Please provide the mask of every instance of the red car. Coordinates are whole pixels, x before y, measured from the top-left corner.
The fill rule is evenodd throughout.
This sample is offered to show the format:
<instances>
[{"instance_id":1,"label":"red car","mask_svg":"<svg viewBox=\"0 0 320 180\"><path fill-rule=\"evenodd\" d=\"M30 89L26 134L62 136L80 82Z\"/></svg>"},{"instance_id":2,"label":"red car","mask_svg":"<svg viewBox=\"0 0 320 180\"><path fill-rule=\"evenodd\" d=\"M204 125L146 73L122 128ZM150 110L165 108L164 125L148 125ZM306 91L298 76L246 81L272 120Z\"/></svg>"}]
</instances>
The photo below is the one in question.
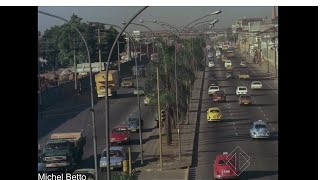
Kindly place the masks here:
<instances>
[{"instance_id":1,"label":"red car","mask_svg":"<svg viewBox=\"0 0 320 180\"><path fill-rule=\"evenodd\" d=\"M112 134L111 132L110 139L111 145L116 144L129 144L130 142L130 136L129 138L130 133L128 129L128 127L124 126L117 126L112 129Z\"/></svg>"},{"instance_id":2,"label":"red car","mask_svg":"<svg viewBox=\"0 0 320 180\"><path fill-rule=\"evenodd\" d=\"M213 97L213 101L216 102L226 102L226 95L225 95L224 91L216 91L215 93L214 91Z\"/></svg>"},{"instance_id":3,"label":"red car","mask_svg":"<svg viewBox=\"0 0 320 180\"><path fill-rule=\"evenodd\" d=\"M214 179L237 179L239 178L238 173L239 175L239 171L237 169L236 170L235 157L230 155L229 156L227 152L225 152L222 154L217 155L215 161L213 165L213 171Z\"/></svg>"}]
</instances>

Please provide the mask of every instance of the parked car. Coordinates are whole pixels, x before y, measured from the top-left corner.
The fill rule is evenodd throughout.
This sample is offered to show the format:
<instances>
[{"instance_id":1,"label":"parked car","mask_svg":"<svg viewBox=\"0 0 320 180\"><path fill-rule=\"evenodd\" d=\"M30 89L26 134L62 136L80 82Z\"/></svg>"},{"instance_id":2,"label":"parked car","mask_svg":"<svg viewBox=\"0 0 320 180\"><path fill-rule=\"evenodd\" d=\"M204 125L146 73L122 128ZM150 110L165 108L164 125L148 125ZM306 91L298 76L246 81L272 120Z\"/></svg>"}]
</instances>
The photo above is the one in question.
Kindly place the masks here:
<instances>
[{"instance_id":1,"label":"parked car","mask_svg":"<svg viewBox=\"0 0 320 180\"><path fill-rule=\"evenodd\" d=\"M235 179L239 178L238 174L240 174L239 170L237 170L237 168L236 159L234 155L232 156L227 153L228 152L223 152L222 154L218 154L215 159L213 166L213 173L214 179Z\"/></svg>"},{"instance_id":2,"label":"parked car","mask_svg":"<svg viewBox=\"0 0 320 180\"><path fill-rule=\"evenodd\" d=\"M134 86L134 82L132 81L134 81L133 77L126 77L122 79L121 83L121 87L124 88L129 88Z\"/></svg>"},{"instance_id":3,"label":"parked car","mask_svg":"<svg viewBox=\"0 0 320 180\"><path fill-rule=\"evenodd\" d=\"M236 95L246 95L248 92L247 87L245 86L237 86L236 93Z\"/></svg>"},{"instance_id":4,"label":"parked car","mask_svg":"<svg viewBox=\"0 0 320 180\"><path fill-rule=\"evenodd\" d=\"M222 117L221 111L219 107L212 107L208 109L207 112L207 120L208 122L213 121L219 121L223 118Z\"/></svg>"},{"instance_id":5,"label":"parked car","mask_svg":"<svg viewBox=\"0 0 320 180\"><path fill-rule=\"evenodd\" d=\"M138 94L143 96L144 94L144 88L143 87L139 87L137 90L137 87L134 91L134 95L138 95L136 94L140 93Z\"/></svg>"},{"instance_id":6,"label":"parked car","mask_svg":"<svg viewBox=\"0 0 320 180\"><path fill-rule=\"evenodd\" d=\"M259 120L254 122L253 122L252 126L250 130L250 135L252 139L266 138L270 138L270 132L268 128L267 129L267 124L263 120Z\"/></svg>"},{"instance_id":7,"label":"parked car","mask_svg":"<svg viewBox=\"0 0 320 180\"><path fill-rule=\"evenodd\" d=\"M214 91L213 98L213 102L226 102L226 96L224 92L225 91L216 91L215 93Z\"/></svg>"},{"instance_id":8,"label":"parked car","mask_svg":"<svg viewBox=\"0 0 320 180\"><path fill-rule=\"evenodd\" d=\"M209 96L210 95L214 93L215 92L220 90L219 87L220 86L209 86L208 91Z\"/></svg>"},{"instance_id":9,"label":"parked car","mask_svg":"<svg viewBox=\"0 0 320 180\"><path fill-rule=\"evenodd\" d=\"M112 131L110 138L111 145L116 144L129 144L130 142L130 134L128 128L129 127L123 126L117 126L113 128Z\"/></svg>"},{"instance_id":10,"label":"parked car","mask_svg":"<svg viewBox=\"0 0 320 180\"><path fill-rule=\"evenodd\" d=\"M262 89L262 85L261 81L253 81L251 84L251 88L252 90L257 89Z\"/></svg>"},{"instance_id":11,"label":"parked car","mask_svg":"<svg viewBox=\"0 0 320 180\"><path fill-rule=\"evenodd\" d=\"M254 101L250 95L240 95L239 98L239 105L250 105L254 104Z\"/></svg>"},{"instance_id":12,"label":"parked car","mask_svg":"<svg viewBox=\"0 0 320 180\"><path fill-rule=\"evenodd\" d=\"M139 117L130 117L127 121L128 126L128 130L132 132L135 132L140 131L139 121ZM141 118L141 126L143 130L143 121Z\"/></svg>"},{"instance_id":13,"label":"parked car","mask_svg":"<svg viewBox=\"0 0 320 180\"><path fill-rule=\"evenodd\" d=\"M122 168L122 164L124 160L127 160L127 157L126 148L121 146L111 146L110 149L109 153L110 155L110 170L112 170ZM107 158L106 153L106 149L104 149L101 156L100 161L100 170L103 171L108 167L107 164L108 159Z\"/></svg>"}]
</instances>

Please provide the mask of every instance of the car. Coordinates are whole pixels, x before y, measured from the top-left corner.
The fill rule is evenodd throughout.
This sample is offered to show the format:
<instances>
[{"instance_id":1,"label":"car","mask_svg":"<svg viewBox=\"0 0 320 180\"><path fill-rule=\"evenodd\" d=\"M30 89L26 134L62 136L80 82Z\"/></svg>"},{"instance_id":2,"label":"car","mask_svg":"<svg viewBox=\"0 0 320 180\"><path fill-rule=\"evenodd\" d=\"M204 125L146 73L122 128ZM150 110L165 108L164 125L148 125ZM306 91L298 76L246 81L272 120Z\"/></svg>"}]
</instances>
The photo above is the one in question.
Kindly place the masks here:
<instances>
[{"instance_id":1,"label":"car","mask_svg":"<svg viewBox=\"0 0 320 180\"><path fill-rule=\"evenodd\" d=\"M232 156L227 153L229 152L223 152L222 154L218 154L215 159L214 161L213 168L213 173L214 179L237 179L239 178L238 174L240 174L239 170L237 170L237 166L235 157L234 155Z\"/></svg>"},{"instance_id":2,"label":"car","mask_svg":"<svg viewBox=\"0 0 320 180\"><path fill-rule=\"evenodd\" d=\"M213 102L226 102L226 96L224 92L225 91L216 91L215 93L214 91L213 98Z\"/></svg>"},{"instance_id":3,"label":"car","mask_svg":"<svg viewBox=\"0 0 320 180\"><path fill-rule=\"evenodd\" d=\"M225 60L225 68L230 67L228 66L232 66L232 64L231 60Z\"/></svg>"},{"instance_id":4,"label":"car","mask_svg":"<svg viewBox=\"0 0 320 180\"><path fill-rule=\"evenodd\" d=\"M134 95L138 95L136 94L140 93L138 94L143 96L144 94L144 88L142 87L138 87L138 89L136 88L133 93Z\"/></svg>"},{"instance_id":5,"label":"car","mask_svg":"<svg viewBox=\"0 0 320 180\"><path fill-rule=\"evenodd\" d=\"M126 148L122 146L111 146L110 149L109 153L110 155L110 170L118 169L122 168L122 164L124 160L127 160L127 157ZM101 156L99 166L100 166L100 170L103 171L108 167L108 163L107 162L108 160L106 156L106 149L104 149Z\"/></svg>"},{"instance_id":6,"label":"car","mask_svg":"<svg viewBox=\"0 0 320 180\"><path fill-rule=\"evenodd\" d=\"M262 85L261 81L253 81L251 84L251 88L252 90L257 89L262 89Z\"/></svg>"},{"instance_id":7,"label":"car","mask_svg":"<svg viewBox=\"0 0 320 180\"><path fill-rule=\"evenodd\" d=\"M209 96L210 95L214 93L215 92L220 90L219 87L220 86L215 86L217 85L213 86L209 86L208 91Z\"/></svg>"},{"instance_id":8,"label":"car","mask_svg":"<svg viewBox=\"0 0 320 180\"><path fill-rule=\"evenodd\" d=\"M208 122L215 121L219 121L223 118L222 117L221 111L219 107L212 107L208 109L207 112L207 120Z\"/></svg>"},{"instance_id":9,"label":"car","mask_svg":"<svg viewBox=\"0 0 320 180\"><path fill-rule=\"evenodd\" d=\"M253 121L252 126L250 130L250 135L252 139L263 139L270 138L270 132L268 128L267 127L267 123L262 120L259 120L254 122Z\"/></svg>"},{"instance_id":10,"label":"car","mask_svg":"<svg viewBox=\"0 0 320 180\"><path fill-rule=\"evenodd\" d=\"M212 53L208 53L208 58L214 57L213 56L213 54Z\"/></svg>"},{"instance_id":11,"label":"car","mask_svg":"<svg viewBox=\"0 0 320 180\"><path fill-rule=\"evenodd\" d=\"M228 57L225 57L223 54L222 57L221 61L224 62L229 59L226 58Z\"/></svg>"},{"instance_id":12,"label":"car","mask_svg":"<svg viewBox=\"0 0 320 180\"><path fill-rule=\"evenodd\" d=\"M145 106L149 104L151 99L149 96L145 96L144 100L144 104Z\"/></svg>"},{"instance_id":13,"label":"car","mask_svg":"<svg viewBox=\"0 0 320 180\"><path fill-rule=\"evenodd\" d=\"M214 79L209 79L208 82L208 86L218 86L218 81L217 80L213 78Z\"/></svg>"},{"instance_id":14,"label":"car","mask_svg":"<svg viewBox=\"0 0 320 180\"><path fill-rule=\"evenodd\" d=\"M216 64L212 61L209 61L208 66L209 67L214 67L215 65Z\"/></svg>"},{"instance_id":15,"label":"car","mask_svg":"<svg viewBox=\"0 0 320 180\"><path fill-rule=\"evenodd\" d=\"M214 57L210 57L209 59L208 57L208 61L214 61Z\"/></svg>"},{"instance_id":16,"label":"car","mask_svg":"<svg viewBox=\"0 0 320 180\"><path fill-rule=\"evenodd\" d=\"M240 67L246 67L247 66L245 61L241 61L240 63Z\"/></svg>"},{"instance_id":17,"label":"car","mask_svg":"<svg viewBox=\"0 0 320 180\"><path fill-rule=\"evenodd\" d=\"M133 77L126 77L122 79L121 83L121 87L124 88L130 88L134 86L134 82L132 81L134 81Z\"/></svg>"},{"instance_id":18,"label":"car","mask_svg":"<svg viewBox=\"0 0 320 180\"><path fill-rule=\"evenodd\" d=\"M239 98L239 105L251 105L255 102L254 101L250 95L240 95Z\"/></svg>"},{"instance_id":19,"label":"car","mask_svg":"<svg viewBox=\"0 0 320 180\"><path fill-rule=\"evenodd\" d=\"M245 86L237 86L236 93L236 95L246 95L248 92L247 87Z\"/></svg>"},{"instance_id":20,"label":"car","mask_svg":"<svg viewBox=\"0 0 320 180\"><path fill-rule=\"evenodd\" d=\"M119 126L121 125L114 127L112 130L110 138L111 145L116 144L129 144L130 142L130 133L128 129L128 127L124 126Z\"/></svg>"},{"instance_id":21,"label":"car","mask_svg":"<svg viewBox=\"0 0 320 180\"><path fill-rule=\"evenodd\" d=\"M250 72L247 70L246 70L239 71L239 72L238 76L239 74L239 79L249 79L250 77Z\"/></svg>"},{"instance_id":22,"label":"car","mask_svg":"<svg viewBox=\"0 0 320 180\"><path fill-rule=\"evenodd\" d=\"M128 130L132 132L135 132L140 131L139 121L139 117L132 117L128 118L127 122L128 126ZM143 130L143 121L141 118L141 126Z\"/></svg>"},{"instance_id":23,"label":"car","mask_svg":"<svg viewBox=\"0 0 320 180\"><path fill-rule=\"evenodd\" d=\"M233 71L226 71L226 77L227 79L232 78L234 78Z\"/></svg>"},{"instance_id":24,"label":"car","mask_svg":"<svg viewBox=\"0 0 320 180\"><path fill-rule=\"evenodd\" d=\"M86 180L95 180L95 169L89 168L85 168L81 169L76 169L72 174L76 176L78 175L82 176L83 174L86 178Z\"/></svg>"}]
</instances>

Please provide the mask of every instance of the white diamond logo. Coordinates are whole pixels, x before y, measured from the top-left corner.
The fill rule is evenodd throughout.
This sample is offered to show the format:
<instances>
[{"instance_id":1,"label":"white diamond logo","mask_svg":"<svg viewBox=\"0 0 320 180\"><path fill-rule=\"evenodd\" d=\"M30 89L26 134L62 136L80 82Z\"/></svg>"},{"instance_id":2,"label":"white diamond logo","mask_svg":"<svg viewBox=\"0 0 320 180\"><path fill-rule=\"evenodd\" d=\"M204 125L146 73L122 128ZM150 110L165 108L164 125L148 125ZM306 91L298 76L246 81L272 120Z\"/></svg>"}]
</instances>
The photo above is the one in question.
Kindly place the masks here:
<instances>
[{"instance_id":1,"label":"white diamond logo","mask_svg":"<svg viewBox=\"0 0 320 180\"><path fill-rule=\"evenodd\" d=\"M248 168L250 164L249 159L250 161L250 158L238 145L232 152L228 154L227 159L226 165L238 176L243 172L244 172L246 168Z\"/></svg>"}]
</instances>

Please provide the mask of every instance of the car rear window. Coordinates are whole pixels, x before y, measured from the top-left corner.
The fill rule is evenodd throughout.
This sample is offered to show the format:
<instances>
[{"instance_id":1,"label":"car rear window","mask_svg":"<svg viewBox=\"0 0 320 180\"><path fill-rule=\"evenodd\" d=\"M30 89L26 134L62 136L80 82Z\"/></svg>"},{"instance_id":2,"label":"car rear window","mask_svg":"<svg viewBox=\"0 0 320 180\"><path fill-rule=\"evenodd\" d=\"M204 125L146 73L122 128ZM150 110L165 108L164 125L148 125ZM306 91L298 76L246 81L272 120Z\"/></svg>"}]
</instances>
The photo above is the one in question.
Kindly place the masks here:
<instances>
[{"instance_id":1,"label":"car rear window","mask_svg":"<svg viewBox=\"0 0 320 180\"><path fill-rule=\"evenodd\" d=\"M219 110L211 110L210 113L219 113Z\"/></svg>"},{"instance_id":2,"label":"car rear window","mask_svg":"<svg viewBox=\"0 0 320 180\"><path fill-rule=\"evenodd\" d=\"M239 90L248 90L245 88L239 88Z\"/></svg>"},{"instance_id":3,"label":"car rear window","mask_svg":"<svg viewBox=\"0 0 320 180\"><path fill-rule=\"evenodd\" d=\"M212 86L208 87L211 89L220 89L216 86Z\"/></svg>"},{"instance_id":4,"label":"car rear window","mask_svg":"<svg viewBox=\"0 0 320 180\"><path fill-rule=\"evenodd\" d=\"M115 128L117 129L113 129L113 133L127 133L127 129L123 128Z\"/></svg>"},{"instance_id":5,"label":"car rear window","mask_svg":"<svg viewBox=\"0 0 320 180\"><path fill-rule=\"evenodd\" d=\"M256 124L255 127L256 129L265 128L266 128L266 126L262 124Z\"/></svg>"},{"instance_id":6,"label":"car rear window","mask_svg":"<svg viewBox=\"0 0 320 180\"><path fill-rule=\"evenodd\" d=\"M255 82L252 84L262 84L259 82Z\"/></svg>"}]
</instances>

